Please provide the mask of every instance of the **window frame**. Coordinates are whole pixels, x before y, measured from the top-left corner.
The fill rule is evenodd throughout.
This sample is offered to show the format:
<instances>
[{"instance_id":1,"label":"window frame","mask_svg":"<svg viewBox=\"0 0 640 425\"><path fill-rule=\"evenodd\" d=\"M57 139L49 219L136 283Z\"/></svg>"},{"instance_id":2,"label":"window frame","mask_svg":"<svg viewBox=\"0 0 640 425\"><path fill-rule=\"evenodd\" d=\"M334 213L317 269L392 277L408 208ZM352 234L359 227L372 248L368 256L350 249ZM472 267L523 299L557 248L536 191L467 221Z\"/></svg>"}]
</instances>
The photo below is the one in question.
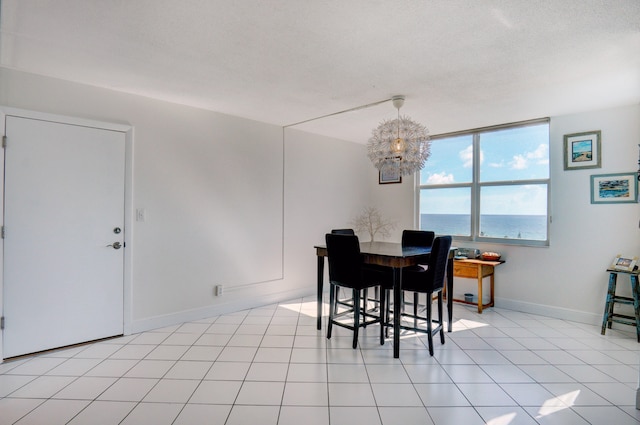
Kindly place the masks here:
<instances>
[{"instance_id":1,"label":"window frame","mask_svg":"<svg viewBox=\"0 0 640 425\"><path fill-rule=\"evenodd\" d=\"M467 135L472 135L473 153L472 178L470 182L438 184L421 184L421 171L416 172L416 202L415 215L417 226L421 226L421 214L420 205L421 193L423 189L470 188L470 213L471 217L470 228L470 236L454 235L454 239L464 241L509 245L532 246L549 246L550 242L551 206L551 179L550 158L551 154L550 125L549 117L530 120L441 134L432 136L430 140L435 140ZM547 178L503 180L480 182L480 161L481 153L480 146L482 134L499 130L532 126L547 123L549 134L548 138L549 156L549 172ZM480 198L482 187L523 186L527 185L546 185L547 202L546 207L546 235L544 240L489 237L480 235L480 218L481 202Z\"/></svg>"}]
</instances>

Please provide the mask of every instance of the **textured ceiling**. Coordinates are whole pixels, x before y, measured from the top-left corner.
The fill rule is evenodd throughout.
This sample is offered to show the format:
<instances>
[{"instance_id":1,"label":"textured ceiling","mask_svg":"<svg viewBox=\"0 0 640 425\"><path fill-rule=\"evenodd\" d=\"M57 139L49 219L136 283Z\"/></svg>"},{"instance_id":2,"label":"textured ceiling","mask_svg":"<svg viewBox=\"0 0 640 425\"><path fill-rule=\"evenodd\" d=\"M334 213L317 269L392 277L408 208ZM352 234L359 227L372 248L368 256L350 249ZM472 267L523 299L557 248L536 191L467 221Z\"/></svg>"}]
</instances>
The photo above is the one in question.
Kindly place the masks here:
<instances>
[{"instance_id":1,"label":"textured ceiling","mask_svg":"<svg viewBox=\"0 0 640 425\"><path fill-rule=\"evenodd\" d=\"M279 125L287 125L390 98L398 93L407 96L402 112L427 126L432 134L635 103L640 103L640 1L636 0L482 0L128 0L2 0L0 28L0 66L203 108ZM390 101L377 106L307 123L295 128L364 143L381 120L397 115Z\"/></svg>"}]
</instances>

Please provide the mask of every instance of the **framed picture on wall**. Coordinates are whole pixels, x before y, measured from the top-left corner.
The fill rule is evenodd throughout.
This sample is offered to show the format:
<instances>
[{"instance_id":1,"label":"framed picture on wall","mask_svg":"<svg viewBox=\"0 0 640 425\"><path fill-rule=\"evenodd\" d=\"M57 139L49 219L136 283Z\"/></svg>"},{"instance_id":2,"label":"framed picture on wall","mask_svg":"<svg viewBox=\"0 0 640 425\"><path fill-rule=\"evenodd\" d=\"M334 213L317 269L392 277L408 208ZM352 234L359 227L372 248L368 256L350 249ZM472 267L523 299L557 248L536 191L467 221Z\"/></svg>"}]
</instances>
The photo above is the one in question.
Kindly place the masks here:
<instances>
[{"instance_id":1,"label":"framed picture on wall","mask_svg":"<svg viewBox=\"0 0 640 425\"><path fill-rule=\"evenodd\" d=\"M622 173L610 174L592 175L590 188L591 192L591 204L629 203L633 203L637 202L637 173Z\"/></svg>"},{"instance_id":2,"label":"framed picture on wall","mask_svg":"<svg viewBox=\"0 0 640 425\"><path fill-rule=\"evenodd\" d=\"M384 169L379 172L379 184L402 183L402 178L398 169L392 168L390 169Z\"/></svg>"},{"instance_id":3,"label":"framed picture on wall","mask_svg":"<svg viewBox=\"0 0 640 425\"><path fill-rule=\"evenodd\" d=\"M568 134L564 136L564 170L570 170L596 168L601 168L601 130L593 131L581 133Z\"/></svg>"}]
</instances>

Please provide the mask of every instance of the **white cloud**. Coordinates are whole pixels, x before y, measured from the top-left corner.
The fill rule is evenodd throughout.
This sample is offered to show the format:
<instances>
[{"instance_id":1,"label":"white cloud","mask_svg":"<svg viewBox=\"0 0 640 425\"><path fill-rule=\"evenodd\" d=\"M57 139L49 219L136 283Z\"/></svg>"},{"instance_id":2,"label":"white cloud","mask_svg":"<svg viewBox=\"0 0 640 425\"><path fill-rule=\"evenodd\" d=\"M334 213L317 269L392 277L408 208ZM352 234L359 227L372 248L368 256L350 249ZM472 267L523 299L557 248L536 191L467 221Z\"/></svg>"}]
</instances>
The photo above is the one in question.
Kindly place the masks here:
<instances>
[{"instance_id":1,"label":"white cloud","mask_svg":"<svg viewBox=\"0 0 640 425\"><path fill-rule=\"evenodd\" d=\"M427 184L447 184L454 183L454 176L451 174L447 174L444 171L440 173L435 173L430 175L427 180Z\"/></svg>"},{"instance_id":2,"label":"white cloud","mask_svg":"<svg viewBox=\"0 0 640 425\"><path fill-rule=\"evenodd\" d=\"M544 144L540 144L536 150L531 152L527 152L526 155L527 158L530 159L546 160L548 157L548 145Z\"/></svg>"},{"instance_id":3,"label":"white cloud","mask_svg":"<svg viewBox=\"0 0 640 425\"><path fill-rule=\"evenodd\" d=\"M459 156L463 163L463 167L466 168L471 168L473 165L473 147L474 146L470 145L468 147L463 150L459 152ZM483 161L483 154L481 150L480 152L480 163L484 162Z\"/></svg>"},{"instance_id":4,"label":"white cloud","mask_svg":"<svg viewBox=\"0 0 640 425\"><path fill-rule=\"evenodd\" d=\"M511 168L514 169L518 170L525 169L528 167L528 160L522 155L516 155L510 163L511 164Z\"/></svg>"},{"instance_id":5,"label":"white cloud","mask_svg":"<svg viewBox=\"0 0 640 425\"><path fill-rule=\"evenodd\" d=\"M533 151L527 152L523 154L515 155L510 163L512 169L522 170L528 168L530 160L534 160L537 164L548 164L548 145L541 144Z\"/></svg>"}]
</instances>

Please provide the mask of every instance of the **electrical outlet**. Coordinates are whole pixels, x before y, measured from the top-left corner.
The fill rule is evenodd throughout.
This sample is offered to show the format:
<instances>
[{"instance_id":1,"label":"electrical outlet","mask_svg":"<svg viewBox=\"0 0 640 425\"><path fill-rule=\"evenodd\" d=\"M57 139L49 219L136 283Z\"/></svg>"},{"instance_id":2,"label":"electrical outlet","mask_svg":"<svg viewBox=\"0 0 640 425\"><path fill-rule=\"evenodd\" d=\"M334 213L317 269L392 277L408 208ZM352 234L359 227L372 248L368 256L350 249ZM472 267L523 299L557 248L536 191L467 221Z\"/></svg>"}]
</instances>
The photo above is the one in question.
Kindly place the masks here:
<instances>
[{"instance_id":1,"label":"electrical outlet","mask_svg":"<svg viewBox=\"0 0 640 425\"><path fill-rule=\"evenodd\" d=\"M223 290L223 285L216 285L215 288L215 295L218 296L222 296L223 294L224 288Z\"/></svg>"}]
</instances>

